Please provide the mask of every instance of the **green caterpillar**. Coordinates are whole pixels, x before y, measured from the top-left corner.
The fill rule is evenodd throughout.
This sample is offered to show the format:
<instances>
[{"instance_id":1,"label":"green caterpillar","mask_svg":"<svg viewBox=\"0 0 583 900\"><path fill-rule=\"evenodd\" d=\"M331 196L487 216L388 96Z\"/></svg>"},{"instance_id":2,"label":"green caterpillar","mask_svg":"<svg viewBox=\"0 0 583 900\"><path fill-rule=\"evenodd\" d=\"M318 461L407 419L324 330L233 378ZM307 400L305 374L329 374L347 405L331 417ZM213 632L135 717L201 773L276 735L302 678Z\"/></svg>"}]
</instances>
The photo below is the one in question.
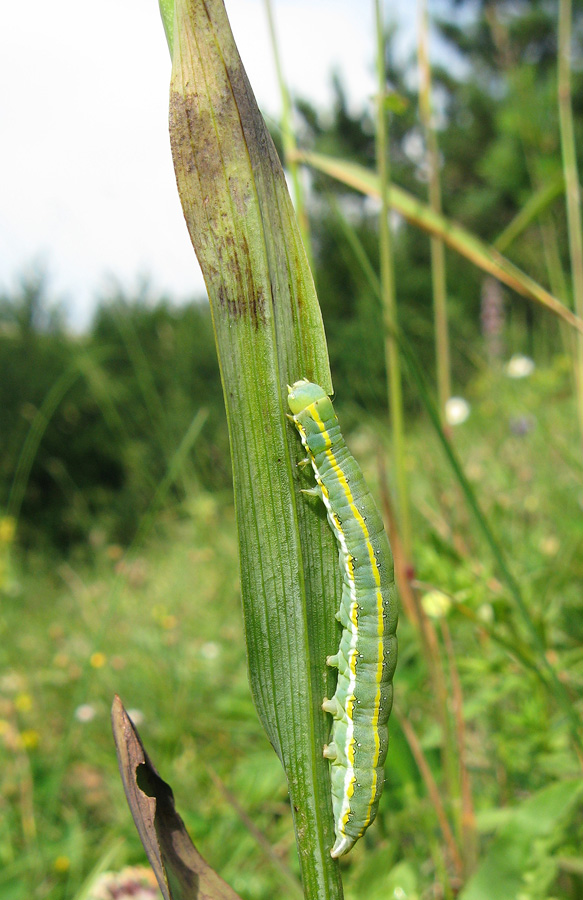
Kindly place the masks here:
<instances>
[{"instance_id":1,"label":"green caterpillar","mask_svg":"<svg viewBox=\"0 0 583 900\"><path fill-rule=\"evenodd\" d=\"M323 750L331 764L332 798L336 839L330 856L338 857L348 852L375 818L384 782L384 766L388 745L388 720L392 704L392 680L397 658L397 604L395 591L393 558L380 514L366 485L360 468L346 447L331 400L321 387L304 379L287 388L292 420L299 433L315 475L317 487L307 492L321 498L326 506L328 520L338 541L343 583L341 604L336 616L343 628L339 651L326 662L338 670L337 688L332 699L324 699L323 710L333 715L332 740Z\"/></svg>"}]
</instances>

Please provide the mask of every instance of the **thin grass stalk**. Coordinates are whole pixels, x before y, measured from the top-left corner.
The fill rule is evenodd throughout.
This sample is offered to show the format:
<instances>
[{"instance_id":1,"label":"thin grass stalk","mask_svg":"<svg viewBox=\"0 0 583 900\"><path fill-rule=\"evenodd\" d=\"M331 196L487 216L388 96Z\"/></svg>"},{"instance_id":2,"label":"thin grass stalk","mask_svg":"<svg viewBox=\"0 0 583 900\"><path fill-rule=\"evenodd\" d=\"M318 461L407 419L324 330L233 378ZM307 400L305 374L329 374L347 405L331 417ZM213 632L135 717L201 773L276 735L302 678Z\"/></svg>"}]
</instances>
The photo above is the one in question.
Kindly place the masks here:
<instances>
[{"instance_id":1,"label":"thin grass stalk","mask_svg":"<svg viewBox=\"0 0 583 900\"><path fill-rule=\"evenodd\" d=\"M395 715L403 732L424 782L431 801L445 842L453 865L459 878L463 875L463 864L456 841L441 799L440 792L415 731L407 718L399 709L395 709Z\"/></svg>"},{"instance_id":2,"label":"thin grass stalk","mask_svg":"<svg viewBox=\"0 0 583 900\"><path fill-rule=\"evenodd\" d=\"M461 839L464 867L466 878L470 875L476 865L478 852L476 823L471 784L466 758L465 721L463 709L463 694L450 629L444 616L440 621L442 636L447 655L451 682L452 700L455 724L461 797Z\"/></svg>"},{"instance_id":3,"label":"thin grass stalk","mask_svg":"<svg viewBox=\"0 0 583 900\"><path fill-rule=\"evenodd\" d=\"M64 397L80 376L80 371L74 361L55 382L46 395L33 420L23 445L17 465L7 504L7 515L17 522L19 517L30 475L42 438L52 418Z\"/></svg>"},{"instance_id":4,"label":"thin grass stalk","mask_svg":"<svg viewBox=\"0 0 583 900\"><path fill-rule=\"evenodd\" d=\"M446 791L452 806L460 805L460 794L457 778L457 772L458 764L456 754L455 738L449 713L447 684L436 632L433 623L423 608L418 593L414 590L413 595L417 609L420 625L422 646L435 698L436 711L442 735L441 752Z\"/></svg>"},{"instance_id":5,"label":"thin grass stalk","mask_svg":"<svg viewBox=\"0 0 583 900\"><path fill-rule=\"evenodd\" d=\"M385 333L385 352L387 372L390 415L400 528L405 556L409 562L412 557L412 547L408 489L405 462L405 448L403 406L399 349L394 337L397 320L397 307L395 287L392 240L389 221L390 207L388 193L390 178L390 163L386 106L385 38L381 0L375 0L377 51L377 70L378 84L376 130L376 154L381 204L379 232L380 265L382 290L381 295Z\"/></svg>"},{"instance_id":6,"label":"thin grass stalk","mask_svg":"<svg viewBox=\"0 0 583 900\"><path fill-rule=\"evenodd\" d=\"M93 868L71 900L90 900L94 893L93 889L98 878L101 874L109 869L119 856L123 858L123 853L125 846L125 839L117 838L107 845Z\"/></svg>"},{"instance_id":7,"label":"thin grass stalk","mask_svg":"<svg viewBox=\"0 0 583 900\"><path fill-rule=\"evenodd\" d=\"M442 850L435 836L431 836L429 843L431 857L433 861L435 874L434 879L435 888L438 890L442 900L454 900L458 896L459 878L450 879L449 874ZM455 894L454 889L452 882L455 883Z\"/></svg>"},{"instance_id":8,"label":"thin grass stalk","mask_svg":"<svg viewBox=\"0 0 583 900\"><path fill-rule=\"evenodd\" d=\"M287 83L284 77L276 31L272 4L272 0L264 0L268 22L271 43L282 105L281 126L284 161L284 165L289 173L292 185L294 205L302 239L308 258L312 273L314 273L314 262L312 256L309 219L307 214L304 193L297 156L297 145L293 120L293 107Z\"/></svg>"},{"instance_id":9,"label":"thin grass stalk","mask_svg":"<svg viewBox=\"0 0 583 900\"><path fill-rule=\"evenodd\" d=\"M523 234L530 225L547 212L552 203L563 193L565 185L563 173L558 173L542 185L537 183L531 172L531 180L536 192L529 198L507 226L503 230L495 240L492 245L503 254L517 238ZM533 168L528 164L529 171ZM563 296L560 292L557 296Z\"/></svg>"},{"instance_id":10,"label":"thin grass stalk","mask_svg":"<svg viewBox=\"0 0 583 900\"><path fill-rule=\"evenodd\" d=\"M16 770L20 800L20 816L23 839L28 852L32 850L36 853L38 849L37 842L38 829L36 823L34 797L34 784L30 756L23 746L17 753L16 762Z\"/></svg>"},{"instance_id":11,"label":"thin grass stalk","mask_svg":"<svg viewBox=\"0 0 583 900\"><path fill-rule=\"evenodd\" d=\"M408 620L420 631L421 626L416 603L410 580L410 573L407 568L407 562L405 558L396 519L393 502L391 495L386 464L386 453L380 447L377 456L377 464L380 496L384 522L388 533L393 554L396 580L400 603Z\"/></svg>"},{"instance_id":12,"label":"thin grass stalk","mask_svg":"<svg viewBox=\"0 0 583 900\"><path fill-rule=\"evenodd\" d=\"M460 794L457 778L457 765L455 739L450 718L448 704L448 692L444 668L441 657L437 633L431 620L427 615L417 593L414 589L413 594L420 623L420 630L425 657L436 702L436 710L442 734L442 742L441 751L445 780L446 792L453 807L460 802Z\"/></svg>"},{"instance_id":13,"label":"thin grass stalk","mask_svg":"<svg viewBox=\"0 0 583 900\"><path fill-rule=\"evenodd\" d=\"M540 154L540 141L536 139L537 129L530 126L530 120L521 119L520 137L522 144L529 178L535 192L492 245L501 252L505 252L508 247L536 218L540 217L540 234L549 284L554 295L564 303L568 302L568 291L560 256L554 223L550 207L554 200L565 191L564 171L557 172L549 181L541 184L540 163L537 153L532 151L533 145ZM506 75L524 108L528 108L530 100L529 93L524 87L520 78L516 78L516 72L507 24L503 23L493 7L485 13L494 43ZM561 336L567 352L573 359L576 344L565 329L561 327ZM574 394L578 394L575 381L576 368L573 360L572 370Z\"/></svg>"},{"instance_id":14,"label":"thin grass stalk","mask_svg":"<svg viewBox=\"0 0 583 900\"><path fill-rule=\"evenodd\" d=\"M142 398L149 417L152 430L156 435L166 465L172 456L173 438L170 431L165 407L155 382L154 374L138 335L133 322L124 312L115 309L113 318L133 369Z\"/></svg>"},{"instance_id":15,"label":"thin grass stalk","mask_svg":"<svg viewBox=\"0 0 583 900\"><path fill-rule=\"evenodd\" d=\"M540 165L537 154L532 152L533 144L540 153L540 142L532 139L537 130L521 120L520 136L530 180L536 191L493 244L502 253L521 234L534 218L540 216L540 234L549 284L554 295L564 303L568 303L569 293L560 256L555 226L550 208L555 198L564 193L566 187L564 174L561 170L548 182L541 184ZM515 77L515 69L507 24L503 24L492 7L486 14L492 35L505 71L522 104L527 108L530 98L520 79ZM566 353L573 359L571 369L574 395L578 395L577 381L576 350L577 343L565 328L560 328L561 334Z\"/></svg>"},{"instance_id":16,"label":"thin grass stalk","mask_svg":"<svg viewBox=\"0 0 583 900\"><path fill-rule=\"evenodd\" d=\"M203 408L196 413L168 463L167 470L141 519L135 534L126 550L123 559L128 560L136 556L139 548L143 548L169 490L176 481L177 477L197 439L206 419L206 410ZM47 792L51 797L51 813L57 816L57 807L60 802L61 786L70 761L75 731L77 726L72 718L61 740L59 760L50 773ZM124 585L124 577L121 567L117 572L111 586L108 608L101 617L98 630L93 633L92 637L95 647L103 646L106 642L106 635L111 628L119 603L119 597ZM92 676L92 670L87 660L71 696L71 707L76 708L87 694L88 684Z\"/></svg>"},{"instance_id":17,"label":"thin grass stalk","mask_svg":"<svg viewBox=\"0 0 583 900\"><path fill-rule=\"evenodd\" d=\"M441 238L431 235L430 242L432 286L433 297L438 398L438 405L442 422L445 428L445 405L451 394L450 356L448 327L445 247ZM419 109L426 139L429 182L429 202L431 210L441 216L442 210L441 190L439 172L439 151L436 132L433 121L431 101L431 74L428 45L428 23L427 0L419 0L419 31L418 54L420 79L419 102Z\"/></svg>"},{"instance_id":18,"label":"thin grass stalk","mask_svg":"<svg viewBox=\"0 0 583 900\"><path fill-rule=\"evenodd\" d=\"M581 221L581 199L577 165L571 95L571 51L572 29L572 0L560 0L559 7L558 50L558 104L561 147L566 193L567 222L574 302L574 308L578 316L583 318L583 237ZM577 404L578 418L582 442L583 440L583 335L577 335L575 339L575 377L577 388Z\"/></svg>"},{"instance_id":19,"label":"thin grass stalk","mask_svg":"<svg viewBox=\"0 0 583 900\"><path fill-rule=\"evenodd\" d=\"M172 486L177 483L178 478L186 469L190 454L208 418L208 409L202 406L194 415L183 437L169 462L165 473L158 485L148 508L141 520L135 537L132 546L140 545L151 530L155 520L163 505Z\"/></svg>"},{"instance_id":20,"label":"thin grass stalk","mask_svg":"<svg viewBox=\"0 0 583 900\"><path fill-rule=\"evenodd\" d=\"M558 704L563 710L570 725L573 743L581 761L583 750L583 731L582 724L566 688L560 681L554 668L547 656L546 649L535 623L531 616L518 582L509 568L503 551L494 534L457 456L440 423L438 414L432 402L422 374L414 355L403 336L399 333L399 340L404 357L412 376L416 382L425 407L449 462L453 469L468 504L489 546L499 571L509 589L521 618L529 633L533 646L537 653L539 666L542 670L540 676L543 680L547 689L553 693Z\"/></svg>"},{"instance_id":21,"label":"thin grass stalk","mask_svg":"<svg viewBox=\"0 0 583 900\"><path fill-rule=\"evenodd\" d=\"M540 224L540 232L549 282L553 294L565 302L569 294L565 272L561 258L556 223L550 211L542 218ZM576 357L578 341L577 335L573 334L563 321L559 321L559 334L565 355L571 360L570 376L572 391L576 399L579 395L578 382L578 371L576 363ZM561 180L564 189L564 180L561 175Z\"/></svg>"},{"instance_id":22,"label":"thin grass stalk","mask_svg":"<svg viewBox=\"0 0 583 900\"><path fill-rule=\"evenodd\" d=\"M477 630L481 631L507 651L511 657L540 679L544 687L548 689L546 681L540 676L540 672L535 659L531 654L531 648L525 645L514 642L502 635L498 629L488 624L473 610L458 599L455 595L451 594L434 584L416 580L410 582L414 588L429 591L437 590L444 594L451 600L453 612L462 616L473 624Z\"/></svg>"},{"instance_id":23,"label":"thin grass stalk","mask_svg":"<svg viewBox=\"0 0 583 900\"><path fill-rule=\"evenodd\" d=\"M540 222L540 230L545 258L545 262L549 280L553 294L564 301L568 295L566 279L560 255L556 224L551 214L547 213ZM571 334L563 323L559 323L562 331L566 335Z\"/></svg>"},{"instance_id":24,"label":"thin grass stalk","mask_svg":"<svg viewBox=\"0 0 583 900\"><path fill-rule=\"evenodd\" d=\"M127 424L131 410L123 417L116 407L116 384L102 365L88 352L81 352L77 358L77 364L86 382L92 397L99 409L105 423L115 437L130 440Z\"/></svg>"},{"instance_id":25,"label":"thin grass stalk","mask_svg":"<svg viewBox=\"0 0 583 900\"><path fill-rule=\"evenodd\" d=\"M539 304L583 334L583 320L540 284L521 270L493 246L487 244L454 221L436 214L425 204L398 186L390 184L388 195L390 206L412 224L428 233L441 237L445 244L485 272L492 275L522 296ZM312 167L368 196L380 197L379 179L376 173L359 164L320 154L301 152L298 158Z\"/></svg>"},{"instance_id":26,"label":"thin grass stalk","mask_svg":"<svg viewBox=\"0 0 583 900\"><path fill-rule=\"evenodd\" d=\"M286 864L263 833L255 824L238 801L237 797L232 793L218 774L211 765L205 764L206 771L213 783L224 799L236 814L248 832L254 839L269 862L280 874L290 890L291 894L302 899L304 895L301 883L296 876Z\"/></svg>"},{"instance_id":27,"label":"thin grass stalk","mask_svg":"<svg viewBox=\"0 0 583 900\"><path fill-rule=\"evenodd\" d=\"M446 680L436 633L431 621L427 616L409 579L399 533L396 524L387 476L384 455L379 452L378 459L379 480L382 508L393 551L395 566L395 575L400 599L408 619L418 630L424 658L431 684L434 685L435 713L441 727L442 741L441 751L447 791L450 798L455 799L459 794L456 782L456 763L454 742L448 710L448 696Z\"/></svg>"}]
</instances>

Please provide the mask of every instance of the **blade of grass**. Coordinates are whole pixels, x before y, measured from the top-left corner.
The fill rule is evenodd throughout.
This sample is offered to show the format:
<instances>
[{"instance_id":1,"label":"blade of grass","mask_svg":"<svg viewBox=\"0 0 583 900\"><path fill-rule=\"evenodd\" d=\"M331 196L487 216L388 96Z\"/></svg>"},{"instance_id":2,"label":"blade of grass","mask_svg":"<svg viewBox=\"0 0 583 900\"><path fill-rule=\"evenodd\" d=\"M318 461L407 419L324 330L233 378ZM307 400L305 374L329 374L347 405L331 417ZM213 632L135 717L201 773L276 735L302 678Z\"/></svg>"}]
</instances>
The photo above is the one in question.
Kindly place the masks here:
<instances>
[{"instance_id":1,"label":"blade of grass","mask_svg":"<svg viewBox=\"0 0 583 900\"><path fill-rule=\"evenodd\" d=\"M277 38L272 5L272 0L265 0L265 5L268 22L271 43L282 105L281 128L284 158L284 165L288 169L292 185L296 212L301 235L312 271L314 270L311 246L309 221L300 176L299 166L296 155L297 145L293 123L293 108L287 83L284 77Z\"/></svg>"},{"instance_id":2,"label":"blade of grass","mask_svg":"<svg viewBox=\"0 0 583 900\"><path fill-rule=\"evenodd\" d=\"M109 868L119 855L125 843L123 839L116 839L105 848L94 867L71 900L90 900L98 877Z\"/></svg>"},{"instance_id":3,"label":"blade of grass","mask_svg":"<svg viewBox=\"0 0 583 900\"><path fill-rule=\"evenodd\" d=\"M304 897L301 884L291 870L276 852L266 837L257 827L245 811L235 796L227 787L223 781L211 766L207 764L206 769L208 774L215 786L235 812L248 832L252 835L266 857L282 876L294 896Z\"/></svg>"},{"instance_id":4,"label":"blade of grass","mask_svg":"<svg viewBox=\"0 0 583 900\"><path fill-rule=\"evenodd\" d=\"M392 184L389 190L389 205L408 221L427 232L442 238L446 244L478 267L494 276L521 295L540 304L583 334L583 318L575 314L545 289L502 255L496 248L485 243L458 224L433 212L428 206L404 190ZM381 197L378 176L361 165L318 154L302 152L297 154L299 160L368 196Z\"/></svg>"},{"instance_id":5,"label":"blade of grass","mask_svg":"<svg viewBox=\"0 0 583 900\"><path fill-rule=\"evenodd\" d=\"M395 708L395 715L405 736L424 782L433 806L444 839L448 849L451 860L455 868L458 878L462 878L463 870L463 865L459 850L442 802L439 790L418 738L413 727L406 716L399 709Z\"/></svg>"},{"instance_id":6,"label":"blade of grass","mask_svg":"<svg viewBox=\"0 0 583 900\"><path fill-rule=\"evenodd\" d=\"M26 489L34 461L44 434L49 423L66 394L77 380L82 373L74 362L55 382L45 397L35 415L23 445L16 469L7 504L7 515L17 521L19 516Z\"/></svg>"},{"instance_id":7,"label":"blade of grass","mask_svg":"<svg viewBox=\"0 0 583 900\"><path fill-rule=\"evenodd\" d=\"M581 200L578 174L571 95L571 68L572 10L571 0L559 0L558 48L558 103L561 146L566 195L567 223L574 303L574 307L578 317L583 318L583 235L581 219ZM583 442L583 335L577 335L574 360L578 418L581 438Z\"/></svg>"},{"instance_id":8,"label":"blade of grass","mask_svg":"<svg viewBox=\"0 0 583 900\"><path fill-rule=\"evenodd\" d=\"M540 217L563 192L565 184L563 173L559 172L545 184L535 191L512 220L495 240L492 246L501 253L505 252L508 248L536 219Z\"/></svg>"},{"instance_id":9,"label":"blade of grass","mask_svg":"<svg viewBox=\"0 0 583 900\"><path fill-rule=\"evenodd\" d=\"M146 409L150 418L152 432L156 434L158 442L166 463L169 461L172 451L172 436L169 430L165 406L156 385L153 371L130 316L118 308L114 307L114 321L127 352Z\"/></svg>"},{"instance_id":10,"label":"blade of grass","mask_svg":"<svg viewBox=\"0 0 583 900\"><path fill-rule=\"evenodd\" d=\"M466 877L472 872L476 864L478 850L476 824L470 777L466 759L465 722L463 707L463 693L456 660L452 637L446 618L442 617L440 621L442 636L446 651L450 676L453 712L454 713L461 797L461 840L464 871Z\"/></svg>"},{"instance_id":11,"label":"blade of grass","mask_svg":"<svg viewBox=\"0 0 583 900\"><path fill-rule=\"evenodd\" d=\"M293 811L305 897L334 898L342 896L338 865L331 859L332 825L329 773L321 752L328 728L320 703L332 680L324 661L337 642L334 617L339 578L335 540L324 520L299 496L295 463L301 456L299 443L286 420L286 385L305 375L332 390L321 315L283 172L244 72L221 0L175 0L170 117L171 142L178 187L187 226L203 272L211 304L229 426L241 568L241 583L251 689L259 717L286 770Z\"/></svg>"},{"instance_id":12,"label":"blade of grass","mask_svg":"<svg viewBox=\"0 0 583 900\"><path fill-rule=\"evenodd\" d=\"M419 97L419 111L425 134L429 175L429 202L431 210L438 215L442 214L441 191L439 172L439 151L436 132L433 123L431 95L431 73L428 44L429 32L427 0L419 0L418 53L420 80ZM435 331L435 342L437 369L438 404L442 422L445 428L445 405L451 394L449 339L447 313L447 296L445 258L445 247L442 239L433 235L430 239L431 268Z\"/></svg>"},{"instance_id":13,"label":"blade of grass","mask_svg":"<svg viewBox=\"0 0 583 900\"><path fill-rule=\"evenodd\" d=\"M392 239L390 228L388 194L390 178L390 159L386 99L385 39L381 0L375 0L375 10L377 53L377 92L375 140L378 181L380 188L381 208L379 224L379 246L381 281L381 301L383 313L385 344L385 361L388 385L388 400L395 471L399 528L406 561L411 561L411 534L408 489L405 462L405 445L401 371L398 346L393 337L397 324L397 308L395 286Z\"/></svg>"},{"instance_id":14,"label":"blade of grass","mask_svg":"<svg viewBox=\"0 0 583 900\"><path fill-rule=\"evenodd\" d=\"M196 413L170 461L165 474L158 486L147 512L142 518L135 539L135 544L140 544L150 530L156 515L164 503L170 489L182 472L189 455L201 432L208 417L208 412L207 408L201 408Z\"/></svg>"}]
</instances>

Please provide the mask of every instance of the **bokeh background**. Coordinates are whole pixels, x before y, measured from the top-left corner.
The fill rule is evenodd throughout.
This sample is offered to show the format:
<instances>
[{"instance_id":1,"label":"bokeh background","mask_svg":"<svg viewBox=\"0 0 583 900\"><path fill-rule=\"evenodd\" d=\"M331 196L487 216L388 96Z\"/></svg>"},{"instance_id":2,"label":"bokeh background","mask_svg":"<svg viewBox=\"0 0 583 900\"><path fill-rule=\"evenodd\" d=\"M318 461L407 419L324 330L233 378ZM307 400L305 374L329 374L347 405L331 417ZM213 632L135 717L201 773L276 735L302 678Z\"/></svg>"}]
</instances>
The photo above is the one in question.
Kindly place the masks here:
<instances>
[{"instance_id":1,"label":"bokeh background","mask_svg":"<svg viewBox=\"0 0 583 900\"><path fill-rule=\"evenodd\" d=\"M247 683L228 439L208 302L177 197L166 129L170 60L156 4L108 0L92 8L67 0L49 5L36 1L6 9L0 39L0 117L5 124L0 181L0 896L9 900L124 896L102 874L146 861L123 798L108 720L113 693L119 691L162 774L173 785L179 808L199 849L244 898L302 896L284 774L257 721ZM405 458L412 526L405 568L408 603L400 625L400 658L385 791L376 824L342 864L349 898L572 899L583 896L581 741L583 534L583 357L569 325L449 249L445 253L451 399L439 409L433 298L435 266L427 233L394 214L391 219L399 323L424 379L419 383L404 366ZM564 0L429 0L427 27L418 16L422 3L386 2L386 71L392 180L426 204L431 174L428 146L436 140L443 214L504 254L571 309L577 304L577 268L582 256L565 195L565 138L558 101L559 19ZM303 169L301 182L309 215L311 249L340 415L349 441L394 529L395 478L380 305L353 246L379 270L379 202L313 169ZM280 61L294 102L293 125L299 148L375 168L375 6L348 0L273 0ZM281 99L264 2L239 0L226 4L236 41L268 126L282 156ZM583 3L573 0L568 66L577 168L583 163ZM432 87L431 138L420 111L419 35L428 40Z\"/></svg>"}]
</instances>

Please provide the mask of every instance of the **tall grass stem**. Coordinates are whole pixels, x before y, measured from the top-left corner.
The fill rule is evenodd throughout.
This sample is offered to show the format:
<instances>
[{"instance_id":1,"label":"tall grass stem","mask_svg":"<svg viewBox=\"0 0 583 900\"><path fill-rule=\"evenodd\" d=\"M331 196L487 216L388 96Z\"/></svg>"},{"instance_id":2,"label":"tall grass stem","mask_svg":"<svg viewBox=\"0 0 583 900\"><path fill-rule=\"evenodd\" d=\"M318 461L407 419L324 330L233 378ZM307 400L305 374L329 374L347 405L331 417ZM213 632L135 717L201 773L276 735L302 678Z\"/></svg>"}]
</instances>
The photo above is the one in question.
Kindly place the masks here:
<instances>
[{"instance_id":1,"label":"tall grass stem","mask_svg":"<svg viewBox=\"0 0 583 900\"><path fill-rule=\"evenodd\" d=\"M311 250L311 244L309 220L307 213L304 193L297 155L297 145L293 120L293 106L288 86L284 76L279 47L272 4L272 0L264 0L274 61L281 100L281 126L284 160L284 164L289 173L292 186L294 204L303 243L305 248L312 273L314 273L314 263Z\"/></svg>"},{"instance_id":2,"label":"tall grass stem","mask_svg":"<svg viewBox=\"0 0 583 900\"><path fill-rule=\"evenodd\" d=\"M520 269L493 246L487 244L474 234L452 220L434 213L429 206L395 184L390 184L388 191L388 199L391 207L416 227L442 238L445 244L485 272L492 275L522 296L539 304L583 335L583 320L545 288ZM366 195L378 198L381 194L378 174L359 164L321 154L302 152L299 157L303 162Z\"/></svg>"},{"instance_id":3,"label":"tall grass stem","mask_svg":"<svg viewBox=\"0 0 583 900\"><path fill-rule=\"evenodd\" d=\"M390 162L386 108L385 36L381 0L375 0L376 33L377 41L377 74L378 82L376 128L376 155L381 204L379 236L381 291L385 336L385 352L387 372L390 415L400 530L406 559L410 564L412 552L412 546L408 489L406 472L403 406L399 349L394 337L397 321L397 307L394 272L392 239L390 228L390 207L388 194L390 179Z\"/></svg>"},{"instance_id":4,"label":"tall grass stem","mask_svg":"<svg viewBox=\"0 0 583 900\"><path fill-rule=\"evenodd\" d=\"M463 870L463 865L459 850L442 802L439 789L436 783L418 737L408 718L397 708L395 713L424 782L436 814L443 837L448 848L449 854L457 875L461 878Z\"/></svg>"},{"instance_id":5,"label":"tall grass stem","mask_svg":"<svg viewBox=\"0 0 583 900\"><path fill-rule=\"evenodd\" d=\"M567 223L575 313L583 319L583 237L581 221L581 196L577 166L571 91L572 0L560 0L559 7L558 48L558 104L561 147L566 194ZM582 442L583 440L583 335L579 334L575 339L575 372L578 418Z\"/></svg>"},{"instance_id":6,"label":"tall grass stem","mask_svg":"<svg viewBox=\"0 0 583 900\"><path fill-rule=\"evenodd\" d=\"M450 354L448 325L445 247L442 239L436 236L430 236L431 270L434 314L438 404L442 425L446 426L445 405L451 394ZM419 0L419 30L418 53L420 82L419 97L419 111L425 134L429 185L429 204L432 211L438 215L442 214L442 206L439 170L439 150L432 112L431 89L431 72L429 56L429 24L427 6L427 0Z\"/></svg>"}]
</instances>

